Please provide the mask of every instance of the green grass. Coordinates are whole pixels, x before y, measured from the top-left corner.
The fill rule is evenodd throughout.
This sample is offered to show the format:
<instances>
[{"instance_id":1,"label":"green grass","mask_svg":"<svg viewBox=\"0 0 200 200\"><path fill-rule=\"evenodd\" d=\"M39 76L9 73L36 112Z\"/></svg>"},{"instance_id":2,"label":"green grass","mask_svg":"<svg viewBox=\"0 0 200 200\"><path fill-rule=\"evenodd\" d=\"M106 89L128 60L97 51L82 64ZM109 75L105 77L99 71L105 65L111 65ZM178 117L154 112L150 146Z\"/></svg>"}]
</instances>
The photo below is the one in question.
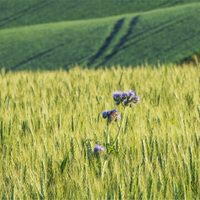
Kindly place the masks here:
<instances>
[{"instance_id":1,"label":"green grass","mask_svg":"<svg viewBox=\"0 0 200 200\"><path fill-rule=\"evenodd\" d=\"M51 23L29 26L0 30L0 68L4 67L8 70L41 69L45 69L52 70L60 68L68 69L76 64L83 66L87 66L90 68L97 68L101 66L110 66L119 64L123 66L131 66L141 65L146 62L155 65L160 61L161 63L170 62L179 63L186 58L200 51L200 23L199 13L200 7L200 3L193 3L184 5L150 11L105 18L64 22Z\"/></svg>"},{"instance_id":2,"label":"green grass","mask_svg":"<svg viewBox=\"0 0 200 200\"><path fill-rule=\"evenodd\" d=\"M33 1L29 0L25 1L25 0L10 1L4 0L0 0L1 11L0 14L0 29L30 25L45 23L48 23L64 21L90 19L97 18L101 18L118 15L130 13L147 11L156 9L161 8L170 7L183 4L195 2L199 2L199 0L175 0L171 1L167 0L152 1L146 0L134 0L130 1L112 0L105 1L99 0L89 0L85 1L81 0L66 1L60 0L57 1L53 0L35 0Z\"/></svg>"},{"instance_id":3,"label":"green grass","mask_svg":"<svg viewBox=\"0 0 200 200\"><path fill-rule=\"evenodd\" d=\"M121 199L200 199L199 179L200 167L199 163L200 139L199 131L200 127L200 79L199 74L200 66L194 67L190 66L180 67L167 65L158 67L117 68L92 70L76 68L68 71L40 72L10 72L6 74L2 71L0 78L0 199L44 199ZM96 139L101 141L105 138L106 120L102 118L101 112L115 108L121 113L123 109L116 106L112 98L113 92L118 90L122 91L132 89L136 90L141 100L134 108L128 109L119 142L119 155L106 158L106 155L102 155L99 160L91 155L89 150L95 146L95 142L85 143L85 139ZM113 141L117 132L117 125L113 124L110 128L110 140ZM66 166L62 173L60 169L61 163L65 158Z\"/></svg>"}]
</instances>

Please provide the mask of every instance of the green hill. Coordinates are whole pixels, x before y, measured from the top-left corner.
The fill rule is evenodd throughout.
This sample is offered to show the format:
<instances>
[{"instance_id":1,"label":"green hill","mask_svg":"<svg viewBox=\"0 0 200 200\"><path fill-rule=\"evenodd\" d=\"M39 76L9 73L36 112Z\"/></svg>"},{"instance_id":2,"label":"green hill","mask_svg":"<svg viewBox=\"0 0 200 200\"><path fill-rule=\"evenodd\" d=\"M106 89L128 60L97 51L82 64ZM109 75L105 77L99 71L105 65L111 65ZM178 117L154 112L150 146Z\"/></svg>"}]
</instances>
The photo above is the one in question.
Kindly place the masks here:
<instances>
[{"instance_id":1,"label":"green hill","mask_svg":"<svg viewBox=\"0 0 200 200\"><path fill-rule=\"evenodd\" d=\"M0 68L4 67L8 70L39 69L55 69L61 67L67 69L71 66L77 63L81 66L87 66L91 68L102 66L108 66L120 64L126 66L130 65L134 66L143 64L147 61L150 64L157 64L159 59L160 63L169 62L179 62L194 54L200 50L200 16L199 18L200 3L192 3L183 5L157 9L144 12L125 14L112 17L85 20L67 21L9 28L2 28L0 31ZM32 23L31 18L27 18L27 22ZM8 23L8 27L12 25L12 22ZM31 4L34 1L26 1ZM180 2L174 0L174 4ZM46 19L51 21L48 15ZM45 22L41 18L40 23ZM20 23L16 22L17 27ZM106 11L101 17L105 15ZM62 18L56 19L58 21Z\"/></svg>"},{"instance_id":2,"label":"green hill","mask_svg":"<svg viewBox=\"0 0 200 200\"><path fill-rule=\"evenodd\" d=\"M200 0L160 0L156 1L146 0L88 0L38 0L0 0L0 29L5 28L16 27L44 23L50 23L55 22L85 19L102 18L112 16L137 12L141 12L153 10L160 8L170 7L183 4L194 2L200 2Z\"/></svg>"}]
</instances>

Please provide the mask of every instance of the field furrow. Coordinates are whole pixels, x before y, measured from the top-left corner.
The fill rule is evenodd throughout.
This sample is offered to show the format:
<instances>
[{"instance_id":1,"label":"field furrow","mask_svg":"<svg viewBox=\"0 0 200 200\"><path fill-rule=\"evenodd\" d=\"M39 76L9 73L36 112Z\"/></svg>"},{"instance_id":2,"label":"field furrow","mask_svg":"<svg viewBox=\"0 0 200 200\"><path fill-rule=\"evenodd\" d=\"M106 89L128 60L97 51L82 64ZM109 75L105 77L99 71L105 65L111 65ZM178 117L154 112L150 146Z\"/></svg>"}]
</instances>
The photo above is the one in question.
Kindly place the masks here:
<instances>
[{"instance_id":1,"label":"field furrow","mask_svg":"<svg viewBox=\"0 0 200 200\"><path fill-rule=\"evenodd\" d=\"M97 53L89 59L89 63L87 65L89 68L96 60L97 59L103 54L104 54L107 49L112 41L112 39L113 41L123 25L125 19L123 18L119 20L118 20L114 26L112 31L108 37L106 38L103 44L99 49Z\"/></svg>"}]
</instances>

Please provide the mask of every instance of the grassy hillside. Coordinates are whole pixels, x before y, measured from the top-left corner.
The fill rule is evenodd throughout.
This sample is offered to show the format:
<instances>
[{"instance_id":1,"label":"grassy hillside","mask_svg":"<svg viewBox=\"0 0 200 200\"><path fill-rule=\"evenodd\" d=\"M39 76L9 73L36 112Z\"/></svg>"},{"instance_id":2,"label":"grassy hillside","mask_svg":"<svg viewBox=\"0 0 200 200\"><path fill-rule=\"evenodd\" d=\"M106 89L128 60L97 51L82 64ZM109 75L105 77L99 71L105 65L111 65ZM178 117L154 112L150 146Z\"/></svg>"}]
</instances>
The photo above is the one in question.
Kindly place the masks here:
<instances>
[{"instance_id":1,"label":"grassy hillside","mask_svg":"<svg viewBox=\"0 0 200 200\"><path fill-rule=\"evenodd\" d=\"M148 11L151 10L179 5L194 2L200 2L200 0L175 0L171 1L167 0L152 1L146 0L127 0L123 1L119 0L86 0L56 0L18 0L14 1L10 0L0 0L0 29L5 28L16 27L35 24L56 22L65 21L84 19L100 18L105 17L119 15L129 13Z\"/></svg>"},{"instance_id":2,"label":"grassy hillside","mask_svg":"<svg viewBox=\"0 0 200 200\"><path fill-rule=\"evenodd\" d=\"M146 61L150 64L157 64L159 59L161 63L168 62L179 62L187 57L192 55L200 50L200 22L199 13L200 7L200 3L189 4L139 13L122 15L114 17L96 19L54 23L6 29L0 30L0 68L4 67L8 70L39 69L55 69L61 67L65 69L76 63L82 66L87 66L91 68L101 66L108 66L120 64L126 66L131 65L135 66L140 65Z\"/></svg>"},{"instance_id":3,"label":"grassy hillside","mask_svg":"<svg viewBox=\"0 0 200 200\"><path fill-rule=\"evenodd\" d=\"M200 152L200 82L199 75L200 66L196 67L189 66L183 67L163 66L158 69L148 66L144 68L136 68L101 70L73 69L68 72L61 71L38 73L29 72L0 73L0 195L0 199L200 199L200 193ZM102 110L111 110L115 107L121 115L123 108L115 105L112 98L113 92L119 90L135 89L140 97L140 102L132 108L127 108L125 119L118 143L119 154L107 156L105 152L99 158L94 156L91 152L95 146L95 141L86 143L86 139L96 139L105 144L106 120L102 118ZM110 141L114 141L117 131L117 124L115 123L110 126ZM61 164L65 157L66 167L61 172Z\"/></svg>"}]
</instances>

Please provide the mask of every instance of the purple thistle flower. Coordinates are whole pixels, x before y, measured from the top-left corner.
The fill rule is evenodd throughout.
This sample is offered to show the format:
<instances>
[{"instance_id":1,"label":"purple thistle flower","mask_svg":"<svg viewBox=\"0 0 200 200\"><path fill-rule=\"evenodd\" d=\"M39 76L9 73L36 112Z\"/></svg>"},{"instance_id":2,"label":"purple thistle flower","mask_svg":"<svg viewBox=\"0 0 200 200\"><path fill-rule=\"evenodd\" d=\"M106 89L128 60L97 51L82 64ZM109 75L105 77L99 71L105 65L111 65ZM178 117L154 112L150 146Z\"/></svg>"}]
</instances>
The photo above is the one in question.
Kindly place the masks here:
<instances>
[{"instance_id":1,"label":"purple thistle flower","mask_svg":"<svg viewBox=\"0 0 200 200\"><path fill-rule=\"evenodd\" d=\"M127 106L128 105L128 101L126 101L128 100L124 101L124 105Z\"/></svg>"},{"instance_id":2,"label":"purple thistle flower","mask_svg":"<svg viewBox=\"0 0 200 200\"><path fill-rule=\"evenodd\" d=\"M116 105L118 105L123 102L124 106L128 106L133 107L137 102L138 104L140 100L138 95L137 97L136 95L136 91L133 91L132 89L128 92L124 91L123 93L120 91L114 92L113 98L116 103ZM106 115L108 116L109 119L110 114Z\"/></svg>"},{"instance_id":3,"label":"purple thistle flower","mask_svg":"<svg viewBox=\"0 0 200 200\"><path fill-rule=\"evenodd\" d=\"M127 98L129 94L128 92L124 92L122 95L122 100L128 99Z\"/></svg>"},{"instance_id":4,"label":"purple thistle flower","mask_svg":"<svg viewBox=\"0 0 200 200\"><path fill-rule=\"evenodd\" d=\"M131 101L134 103L138 103L140 101L139 96L135 96L133 97L132 97Z\"/></svg>"},{"instance_id":5,"label":"purple thistle flower","mask_svg":"<svg viewBox=\"0 0 200 200\"><path fill-rule=\"evenodd\" d=\"M134 91L131 89L130 88L129 95L131 95L135 96L136 95L136 91Z\"/></svg>"},{"instance_id":6,"label":"purple thistle flower","mask_svg":"<svg viewBox=\"0 0 200 200\"><path fill-rule=\"evenodd\" d=\"M107 121L108 124L112 123L113 121L117 122L120 118L121 120L121 116L116 109L114 109L110 111L104 111L102 114L103 118L108 118Z\"/></svg>"},{"instance_id":7,"label":"purple thistle flower","mask_svg":"<svg viewBox=\"0 0 200 200\"><path fill-rule=\"evenodd\" d=\"M107 115L107 111L104 111L102 114L103 119L104 118L107 118L108 114Z\"/></svg>"},{"instance_id":8,"label":"purple thistle flower","mask_svg":"<svg viewBox=\"0 0 200 200\"><path fill-rule=\"evenodd\" d=\"M136 96L136 91L131 90L128 92L124 92L122 95L122 99L126 101L123 102L125 107L126 106L132 107L137 103L140 101L139 96Z\"/></svg>"},{"instance_id":9,"label":"purple thistle flower","mask_svg":"<svg viewBox=\"0 0 200 200\"><path fill-rule=\"evenodd\" d=\"M110 112L108 116L108 123L112 123L113 121L117 122L120 118L121 119L120 113L119 115L118 112L116 109L114 109L111 111Z\"/></svg>"},{"instance_id":10,"label":"purple thistle flower","mask_svg":"<svg viewBox=\"0 0 200 200\"><path fill-rule=\"evenodd\" d=\"M133 98L136 94L136 92L132 90L131 89L128 93L127 101L128 100L129 100Z\"/></svg>"},{"instance_id":11,"label":"purple thistle flower","mask_svg":"<svg viewBox=\"0 0 200 200\"><path fill-rule=\"evenodd\" d=\"M114 93L113 98L117 105L119 105L122 100L122 93L119 91L115 92Z\"/></svg>"},{"instance_id":12,"label":"purple thistle flower","mask_svg":"<svg viewBox=\"0 0 200 200\"><path fill-rule=\"evenodd\" d=\"M104 152L105 149L106 148L98 144L97 143L94 149L93 153L102 152Z\"/></svg>"}]
</instances>

